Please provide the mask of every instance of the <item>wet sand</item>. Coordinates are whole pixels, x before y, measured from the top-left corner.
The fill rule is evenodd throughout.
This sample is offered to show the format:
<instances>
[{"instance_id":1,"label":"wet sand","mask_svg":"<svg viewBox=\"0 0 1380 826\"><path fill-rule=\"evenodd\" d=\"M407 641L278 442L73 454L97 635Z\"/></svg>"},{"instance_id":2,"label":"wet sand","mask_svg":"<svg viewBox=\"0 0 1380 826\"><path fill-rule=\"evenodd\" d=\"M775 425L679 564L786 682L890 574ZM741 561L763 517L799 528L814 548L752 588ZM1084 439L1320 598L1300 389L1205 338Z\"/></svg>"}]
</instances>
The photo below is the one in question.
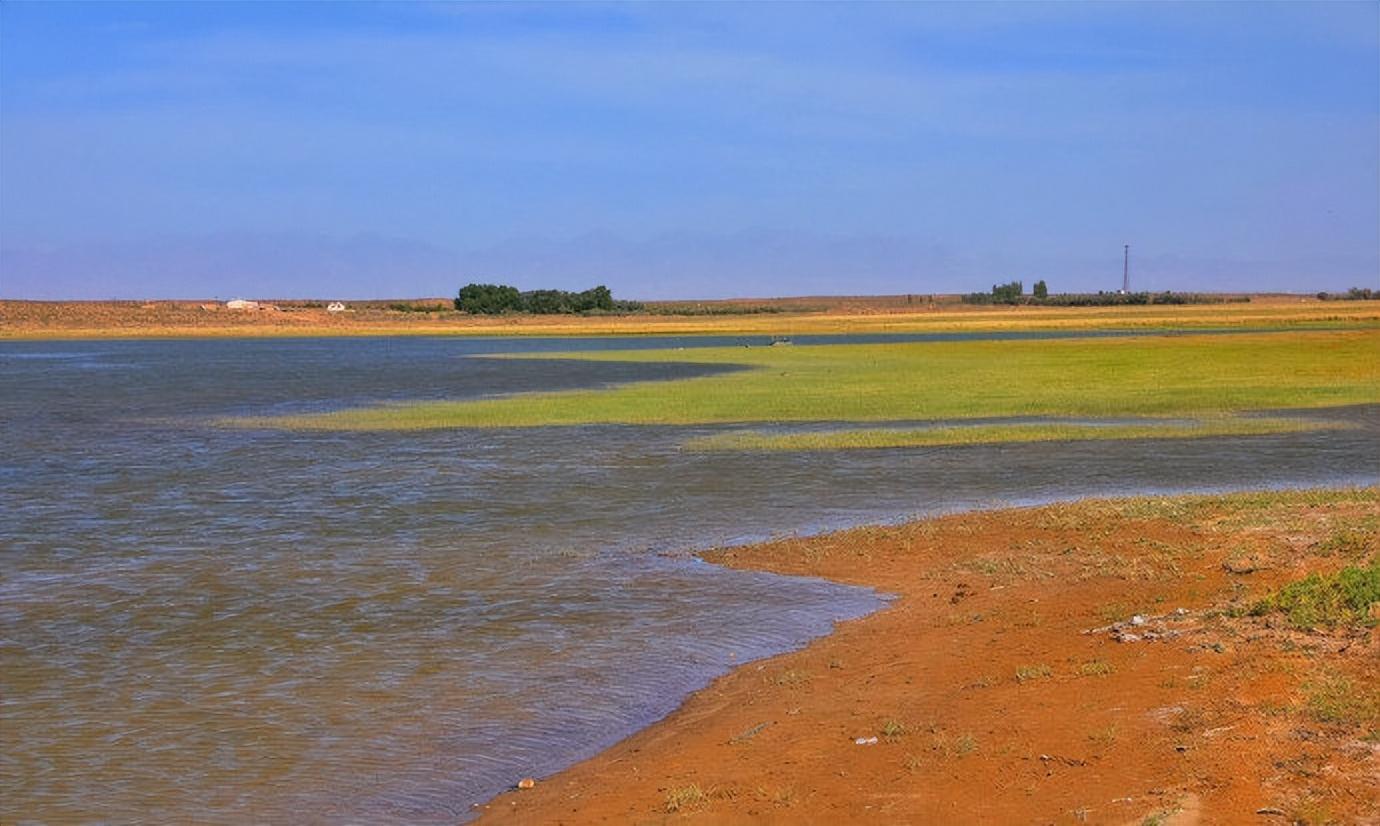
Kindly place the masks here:
<instances>
[{"instance_id":1,"label":"wet sand","mask_svg":"<svg viewBox=\"0 0 1380 826\"><path fill-rule=\"evenodd\" d=\"M586 762L481 806L483 823L737 823L1278 823L1373 822L1380 817L1380 630L1296 630L1281 615L1250 617L1248 607L1281 583L1375 557L1379 550L1380 488L1347 491L1099 501L970 514L711 552L708 560L733 567L816 576L870 586L896 596L892 605L794 653L746 664L697 693L670 717Z\"/></svg>"}]
</instances>

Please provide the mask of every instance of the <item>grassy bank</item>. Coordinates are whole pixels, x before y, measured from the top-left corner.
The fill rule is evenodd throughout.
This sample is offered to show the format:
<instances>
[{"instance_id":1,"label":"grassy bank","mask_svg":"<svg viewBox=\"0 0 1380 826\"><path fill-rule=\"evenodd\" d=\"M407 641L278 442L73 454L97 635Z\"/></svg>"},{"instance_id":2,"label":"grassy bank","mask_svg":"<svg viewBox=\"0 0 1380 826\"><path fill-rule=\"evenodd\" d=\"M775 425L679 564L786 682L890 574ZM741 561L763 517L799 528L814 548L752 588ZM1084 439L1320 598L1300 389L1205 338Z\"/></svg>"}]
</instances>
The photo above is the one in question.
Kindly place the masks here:
<instances>
[{"instance_id":1,"label":"grassy bank","mask_svg":"<svg viewBox=\"0 0 1380 826\"><path fill-rule=\"evenodd\" d=\"M714 423L922 420L1017 416L1110 417L1141 416L1221 416L1251 410L1316 407L1380 402L1380 330L1030 341L986 341L587 353L563 357L599 360L743 365L745 371L678 381L635 383L604 390L527 394L471 401L398 404L292 417L235 420L232 424L327 430L393 430L461 427L509 427L603 423L684 425ZM1218 435L1269 426L1255 420L1222 418L1216 426ZM1023 428L1018 433L1029 439L1036 429Z\"/></svg>"}]
</instances>

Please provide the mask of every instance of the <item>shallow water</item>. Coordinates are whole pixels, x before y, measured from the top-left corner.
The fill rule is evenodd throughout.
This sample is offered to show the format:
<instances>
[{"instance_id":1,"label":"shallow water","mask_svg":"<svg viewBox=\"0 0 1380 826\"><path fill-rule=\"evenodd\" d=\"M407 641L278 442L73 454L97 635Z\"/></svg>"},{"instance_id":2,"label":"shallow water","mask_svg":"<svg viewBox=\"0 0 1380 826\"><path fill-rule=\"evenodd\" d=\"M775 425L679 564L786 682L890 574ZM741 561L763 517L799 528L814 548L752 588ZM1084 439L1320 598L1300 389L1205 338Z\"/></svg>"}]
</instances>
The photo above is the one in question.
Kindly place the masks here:
<instances>
[{"instance_id":1,"label":"shallow water","mask_svg":"<svg viewBox=\"0 0 1380 826\"><path fill-rule=\"evenodd\" d=\"M798 646L880 603L870 592L814 581L721 570L690 557L695 548L955 509L1102 494L1376 482L1380 420L1374 407L1323 413L1359 422L1361 430L1211 440L1017 445L763 455L683 452L679 445L716 427L623 427L351 434L219 429L208 418L320 409L387 399L450 398L700 374L702 366L464 359L481 352L761 343L761 339L511 340L421 339L0 343L0 506L0 820L152 822L454 822L480 801L526 774L544 774L594 752L673 709L685 694L738 662Z\"/></svg>"}]
</instances>

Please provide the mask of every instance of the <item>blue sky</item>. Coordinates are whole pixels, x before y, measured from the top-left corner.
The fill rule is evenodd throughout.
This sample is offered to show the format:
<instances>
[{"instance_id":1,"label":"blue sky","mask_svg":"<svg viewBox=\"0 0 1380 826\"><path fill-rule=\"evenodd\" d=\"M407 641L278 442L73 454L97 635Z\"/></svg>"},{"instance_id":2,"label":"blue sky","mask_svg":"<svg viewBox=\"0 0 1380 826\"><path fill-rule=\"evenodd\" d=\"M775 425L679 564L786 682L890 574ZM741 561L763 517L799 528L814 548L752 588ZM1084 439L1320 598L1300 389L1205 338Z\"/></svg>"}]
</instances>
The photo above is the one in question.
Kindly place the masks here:
<instances>
[{"instance_id":1,"label":"blue sky","mask_svg":"<svg viewBox=\"0 0 1380 826\"><path fill-rule=\"evenodd\" d=\"M604 282L619 296L650 298L974 291L1008 279L1046 280L1054 292L1119 288L1122 243L1131 243L1133 288L1311 291L1380 285L1380 3L670 4L0 3L0 298L345 297L448 295L470 280L577 289Z\"/></svg>"}]
</instances>

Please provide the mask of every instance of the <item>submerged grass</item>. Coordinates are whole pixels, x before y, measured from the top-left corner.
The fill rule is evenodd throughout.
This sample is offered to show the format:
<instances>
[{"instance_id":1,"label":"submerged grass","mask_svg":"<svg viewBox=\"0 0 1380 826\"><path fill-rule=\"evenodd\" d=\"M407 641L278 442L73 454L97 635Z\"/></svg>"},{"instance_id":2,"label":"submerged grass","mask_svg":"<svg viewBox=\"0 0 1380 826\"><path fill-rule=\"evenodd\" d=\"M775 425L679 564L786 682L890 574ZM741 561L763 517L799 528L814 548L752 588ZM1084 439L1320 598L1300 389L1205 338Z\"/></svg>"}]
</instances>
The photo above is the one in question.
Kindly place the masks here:
<instances>
[{"instance_id":1,"label":"submerged grass","mask_svg":"<svg viewBox=\"0 0 1380 826\"><path fill-rule=\"evenodd\" d=\"M908 429L855 429L786 434L751 431L726 433L690 440L685 447L698 450L773 451L853 449L941 446L1052 441L1146 439L1172 439L1274 434L1346 427L1342 423L1312 422L1301 419L1229 417L1223 416L1187 422L1146 423L1130 425L1104 425L1054 422L1005 425L956 426Z\"/></svg>"},{"instance_id":2,"label":"submerged grass","mask_svg":"<svg viewBox=\"0 0 1380 826\"><path fill-rule=\"evenodd\" d=\"M633 383L608 389L535 393L467 401L394 404L320 414L227 420L231 425L329 430L395 430L467 427L481 428L594 424L672 424L949 419L1010 416L1116 417L1121 416L1212 416L1247 410L1314 407L1380 402L1380 330L1014 341L974 341L582 353L562 356L597 361L681 362L743 365L749 370L683 380Z\"/></svg>"}]
</instances>

